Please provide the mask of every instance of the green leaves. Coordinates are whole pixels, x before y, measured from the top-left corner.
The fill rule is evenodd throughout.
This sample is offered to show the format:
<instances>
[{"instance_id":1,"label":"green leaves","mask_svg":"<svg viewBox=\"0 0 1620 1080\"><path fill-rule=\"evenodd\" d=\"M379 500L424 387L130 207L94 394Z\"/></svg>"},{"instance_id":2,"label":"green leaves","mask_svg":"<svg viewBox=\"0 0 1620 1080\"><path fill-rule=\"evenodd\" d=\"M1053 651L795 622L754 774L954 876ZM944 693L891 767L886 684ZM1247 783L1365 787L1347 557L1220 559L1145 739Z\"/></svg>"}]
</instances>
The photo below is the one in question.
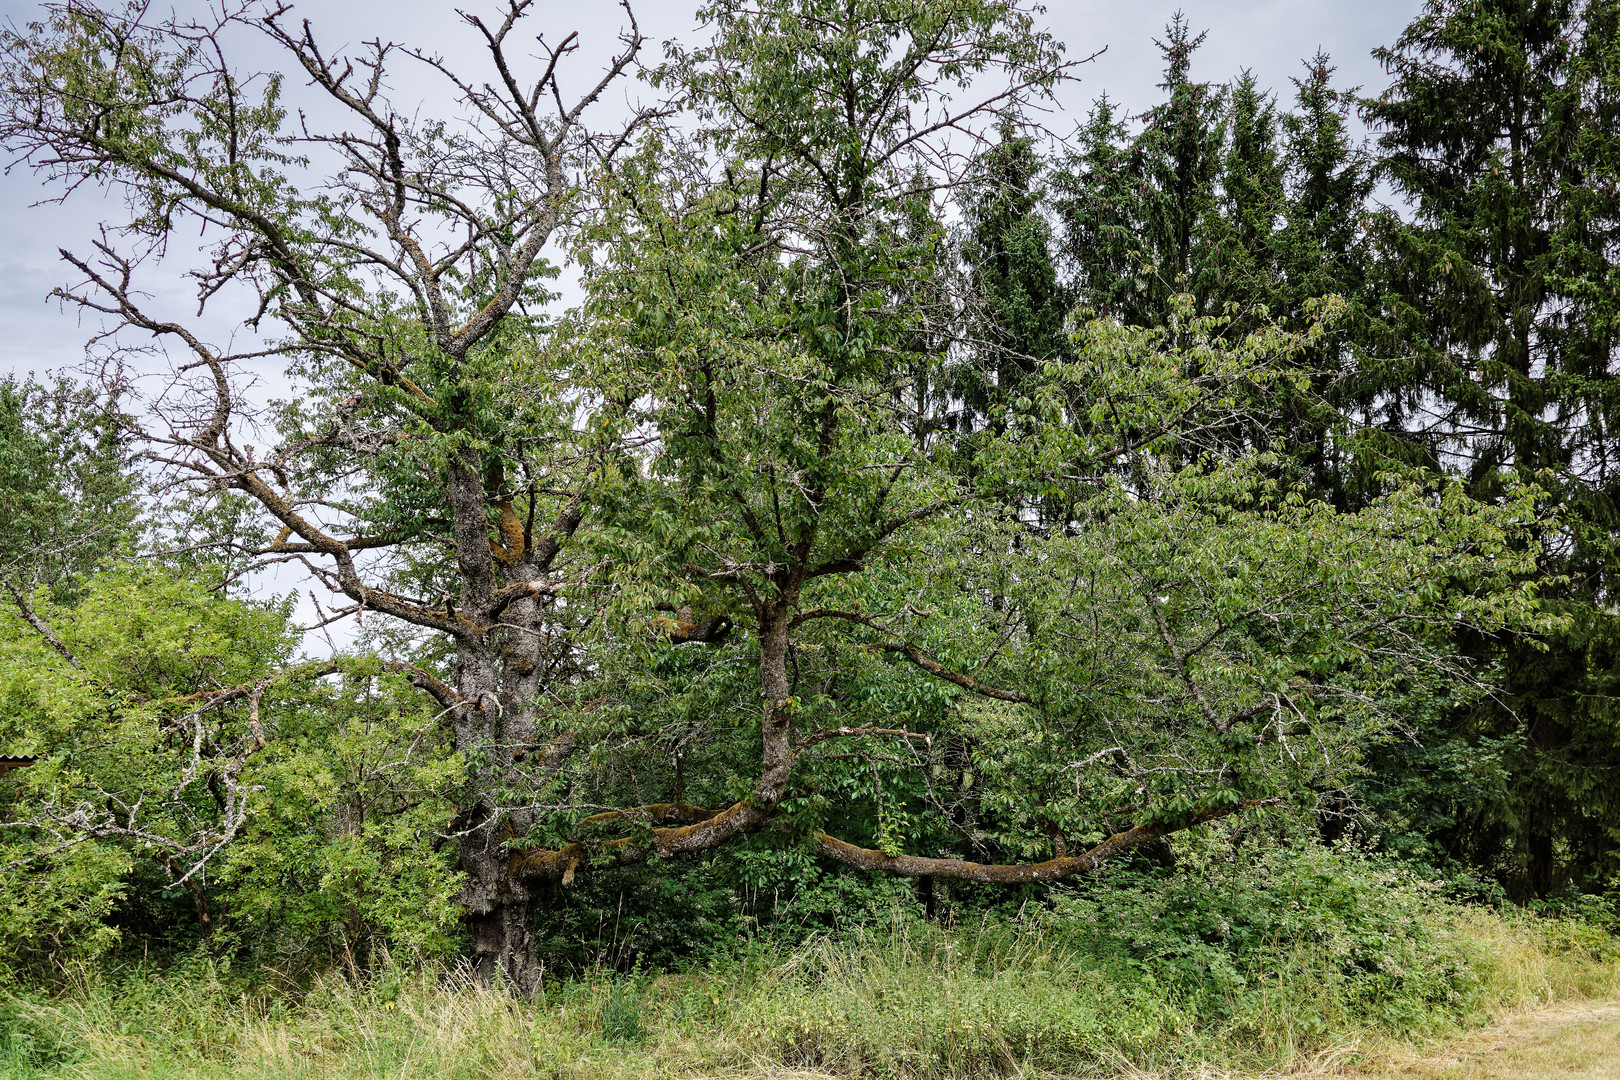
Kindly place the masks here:
<instances>
[{"instance_id":1,"label":"green leaves","mask_svg":"<svg viewBox=\"0 0 1620 1080\"><path fill-rule=\"evenodd\" d=\"M135 485L128 472L129 438L116 396L103 398L62 379L50 385L0 379L0 576L12 591L12 600L29 597L43 585L57 602L70 602L105 558L128 548L134 536Z\"/></svg>"},{"instance_id":2,"label":"green leaves","mask_svg":"<svg viewBox=\"0 0 1620 1080\"><path fill-rule=\"evenodd\" d=\"M1353 302L1294 291L1282 324L1251 303L1206 310L1208 293L1165 292L1161 320L1146 328L1105 317L1060 335L1064 304L1035 214L1037 165L1026 145L1008 135L967 188L975 290L950 266L938 210L898 185L948 182L948 173L902 174L834 108L842 79L881 86L906 51L863 53L840 34L884 5L836 14L785 2L760 11L715 7L716 41L667 67L717 132L703 156L673 137L650 141L612 176L589 275L595 381L634 401L648 450L623 466L600 539L634 643L602 639L603 691L619 705L616 789L632 800L662 799L653 762L678 760L684 790L736 798L771 723L790 724L801 747L785 827L848 832L887 856L947 853L988 861L1049 859L1056 845L1150 821L1170 826L1253 802L1308 801L1355 778L1363 753L1436 695L1479 693L1480 675L1448 643L1455 631L1546 630L1525 577L1534 567L1537 491L1509 488L1494 506L1472 502L1460 487L1392 471L1371 478L1359 511L1332 506L1289 454L1303 433L1280 428L1283 414L1310 424L1320 455L1350 454L1350 430L1321 392ZM1233 91L1240 110L1226 167L1267 189L1232 193L1231 236L1263 248L1282 209L1275 115L1251 82ZM1361 179L1334 127L1343 117L1316 70L1299 145L1300 229L1313 230ZM721 644L665 644L673 627L722 611L738 628ZM965 325L1002 357L964 381L949 340ZM1193 138L1213 155L1225 134L1181 130L1168 110L1154 139ZM1185 79L1190 34L1172 43L1177 95L1213 100ZM787 705L753 705L780 662ZM1261 259L1237 294L1271 287Z\"/></svg>"},{"instance_id":3,"label":"green leaves","mask_svg":"<svg viewBox=\"0 0 1620 1080\"><path fill-rule=\"evenodd\" d=\"M44 760L1 790L0 875L13 902L0 926L0 949L32 959L42 951L104 949L117 935L102 920L130 881L167 883L185 914L153 912L171 934L189 934L196 923L242 945L323 949L330 934L346 935L350 948L381 940L426 955L451 949L458 878L434 846L466 773L429 705L404 679L365 663L295 664L285 609L218 598L201 582L149 570L102 574L91 581L77 606L65 610L41 598L38 607L82 663L70 667L14 616L0 624L0 746L39 754Z\"/></svg>"},{"instance_id":4,"label":"green leaves","mask_svg":"<svg viewBox=\"0 0 1620 1080\"><path fill-rule=\"evenodd\" d=\"M700 119L701 134L648 124L637 140L607 144L586 188L571 178L593 143L568 112L541 121L555 81L478 83L446 68L469 122L396 116L383 93L390 46L371 45L369 85L270 14L257 22L360 132L309 136L308 146L337 156L318 195L291 190L277 78L247 87L214 49L242 20L199 29L72 7L9 39L10 147L53 157L69 182L106 173L150 204L136 228L164 237L187 212L226 232L202 286L246 285L278 323L301 390L273 416L277 445L262 454L240 439L230 358L140 307L132 259L108 243L79 303L191 349L204 401L153 437L168 464L236 496L195 533L239 560L306 566L392 659L297 662L286 608L227 600L176 574L106 572L8 644L19 660L5 736L50 758L26 777L18 859L56 861L83 837L149 858L202 922L251 937L263 927L444 952L459 902L479 958L531 987L539 972L523 922L536 884L731 843L751 845L730 871L756 891L824 856L918 875L962 868L933 858L1054 863L1069 875L1126 846L1251 806L1306 805L1354 780L1368 751L1418 716L1475 699L1486 674L1455 646L1460 637L1560 630L1536 605L1544 492L1496 474L1489 492L1377 465L1340 409L1367 303L1361 227L1342 220L1368 187L1321 57L1287 118L1250 78L1223 89L1191 80L1197 36L1179 19L1164 44L1167 100L1132 137L1103 102L1059 186L1073 281L1060 286L1043 213L1042 164L1019 124L1069 69L1027 6L1008 0L722 0L705 8L711 41L672 53L654 78ZM32 428L15 406L0 470L20 552L38 535L79 530L81 507L124 505L91 421ZM572 221L588 299L555 323L526 308L550 299L542 247ZM70 582L98 565L88 545L52 574ZM502 30L479 25L498 65L517 10ZM1353 493L1334 474L1350 460L1368 461Z\"/></svg>"}]
</instances>

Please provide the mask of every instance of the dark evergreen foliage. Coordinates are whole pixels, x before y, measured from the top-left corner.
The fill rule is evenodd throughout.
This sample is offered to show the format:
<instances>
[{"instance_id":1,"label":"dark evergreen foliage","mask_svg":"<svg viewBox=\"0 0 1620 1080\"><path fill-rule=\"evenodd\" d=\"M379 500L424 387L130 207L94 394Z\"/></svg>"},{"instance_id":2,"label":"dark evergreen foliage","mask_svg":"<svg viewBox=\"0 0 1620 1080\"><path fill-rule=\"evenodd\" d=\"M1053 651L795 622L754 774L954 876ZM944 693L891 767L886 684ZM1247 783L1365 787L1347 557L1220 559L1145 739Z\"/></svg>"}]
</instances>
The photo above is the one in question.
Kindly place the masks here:
<instances>
[{"instance_id":1,"label":"dark evergreen foliage","mask_svg":"<svg viewBox=\"0 0 1620 1080\"><path fill-rule=\"evenodd\" d=\"M1377 235L1388 316L1410 365L1385 385L1394 417L1409 437L1430 447L1487 498L1509 474L1543 485L1563 519L1546 537L1547 593L1565 605L1570 628L1543 640L1476 643L1478 650L1503 664L1506 692L1494 707L1450 718L1427 747L1392 752L1380 765L1447 784L1440 760L1464 751L1502 758L1508 784L1464 785L1447 797L1459 822L1448 855L1493 868L1518 892L1543 896L1569 882L1592 887L1620 869L1620 761L1611 701L1620 689L1613 655L1620 625L1612 611L1616 482L1613 454L1620 354L1616 283L1620 281L1620 63L1620 7L1609 0L1499 0L1465 4L1433 0L1390 48L1377 51L1393 81L1379 96L1363 101L1363 115L1377 133L1378 168L1403 203L1378 215Z\"/></svg>"},{"instance_id":2,"label":"dark evergreen foliage","mask_svg":"<svg viewBox=\"0 0 1620 1080\"><path fill-rule=\"evenodd\" d=\"M1166 63L1160 104L1132 118L1102 95L1052 173L1056 258L1064 274L1051 295L1131 326L1166 326L1174 293L1191 293L1196 310L1299 322L1327 294L1346 303L1337 327L1296 359L1313 383L1309 396L1273 386L1244 437L1280 450L1285 467L1339 507L1356 506L1379 490L1383 468L1459 472L1488 500L1512 477L1542 485L1562 518L1545 536L1544 586L1569 617L1569 630L1538 640L1460 641L1482 660L1500 664L1507 692L1489 705L1413 719L1409 738L1376 751L1361 803L1384 844L1438 861L1485 867L1521 894L1545 895L1571 881L1591 888L1613 875L1620 819L1620 760L1610 702L1616 696L1613 616L1616 372L1620 317L1620 6L1608 0L1504 0L1466 5L1435 0L1380 57L1393 82L1374 99L1334 86L1328 55L1310 57L1286 111L1246 71L1224 87L1194 80L1191 61L1204 39L1179 14L1158 43ZM1356 102L1377 140L1369 149L1352 134ZM1383 180L1398 202L1385 208L1374 193ZM1320 412L1325 401L1351 426Z\"/></svg>"},{"instance_id":3,"label":"dark evergreen foliage","mask_svg":"<svg viewBox=\"0 0 1620 1080\"><path fill-rule=\"evenodd\" d=\"M968 360L957 367L953 394L963 405L959 423L968 428L977 418L1003 422L1007 408L1016 406L1029 374L1044 363L1066 356L1068 347L1064 324L1069 306L1068 291L1059 284L1053 260L1051 229L1042 213L1041 163L1032 139L1004 128L1000 144L980 158L979 174L966 193L964 210L968 236L964 256L973 278L977 309L971 313Z\"/></svg>"}]
</instances>

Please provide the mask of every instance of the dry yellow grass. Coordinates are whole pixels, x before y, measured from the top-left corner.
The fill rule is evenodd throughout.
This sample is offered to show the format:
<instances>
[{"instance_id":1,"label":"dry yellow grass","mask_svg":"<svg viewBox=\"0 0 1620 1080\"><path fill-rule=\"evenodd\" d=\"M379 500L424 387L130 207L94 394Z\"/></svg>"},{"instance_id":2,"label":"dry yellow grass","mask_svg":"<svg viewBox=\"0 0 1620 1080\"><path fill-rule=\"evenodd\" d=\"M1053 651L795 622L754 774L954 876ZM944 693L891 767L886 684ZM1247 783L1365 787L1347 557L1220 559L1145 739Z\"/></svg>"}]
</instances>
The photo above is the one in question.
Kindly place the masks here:
<instances>
[{"instance_id":1,"label":"dry yellow grass","mask_svg":"<svg viewBox=\"0 0 1620 1080\"><path fill-rule=\"evenodd\" d=\"M1385 1053L1380 1061L1339 1075L1349 1080L1553 1080L1614 1080L1620 1076L1620 1004L1573 1003L1524 1012L1422 1055Z\"/></svg>"},{"instance_id":2,"label":"dry yellow grass","mask_svg":"<svg viewBox=\"0 0 1620 1080\"><path fill-rule=\"evenodd\" d=\"M1620 1076L1620 1002L1577 1001L1512 1012L1500 1022L1444 1042L1421 1045L1386 1043L1375 1049L1347 1046L1327 1050L1287 1070L1260 1074L1236 1073L1213 1066L1174 1075L1175 1080L1617 1080ZM1171 1075L1127 1070L1117 1080L1171 1080Z\"/></svg>"}]
</instances>

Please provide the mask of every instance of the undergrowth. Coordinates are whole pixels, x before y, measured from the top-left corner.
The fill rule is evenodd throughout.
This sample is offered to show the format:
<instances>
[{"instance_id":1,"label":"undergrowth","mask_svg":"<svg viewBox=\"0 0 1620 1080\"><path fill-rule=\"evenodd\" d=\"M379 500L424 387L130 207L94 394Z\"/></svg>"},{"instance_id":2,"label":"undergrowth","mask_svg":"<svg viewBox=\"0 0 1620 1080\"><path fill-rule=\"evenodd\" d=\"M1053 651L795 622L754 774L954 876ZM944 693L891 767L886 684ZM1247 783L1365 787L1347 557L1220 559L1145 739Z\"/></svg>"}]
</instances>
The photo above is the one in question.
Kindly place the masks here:
<instances>
[{"instance_id":1,"label":"undergrowth","mask_svg":"<svg viewBox=\"0 0 1620 1080\"><path fill-rule=\"evenodd\" d=\"M720 1076L791 1070L854 1077L1105 1076L1133 1070L1173 1072L1212 1062L1237 1070L1285 1066L1324 1051L1447 1033L1507 1008L1562 999L1620 994L1614 939L1596 922L1459 906L1413 875L1309 849L1264 854L1235 865L1183 863L1174 874L1116 874L1039 907L941 925L897 911L885 922L789 945L758 941L675 972L594 973L551 980L535 1002L479 986L457 967L385 964L359 980L332 973L292 982L262 968L246 973L200 955L161 971L145 966L63 969L58 986L0 994L0 1077L454 1078Z\"/></svg>"}]
</instances>

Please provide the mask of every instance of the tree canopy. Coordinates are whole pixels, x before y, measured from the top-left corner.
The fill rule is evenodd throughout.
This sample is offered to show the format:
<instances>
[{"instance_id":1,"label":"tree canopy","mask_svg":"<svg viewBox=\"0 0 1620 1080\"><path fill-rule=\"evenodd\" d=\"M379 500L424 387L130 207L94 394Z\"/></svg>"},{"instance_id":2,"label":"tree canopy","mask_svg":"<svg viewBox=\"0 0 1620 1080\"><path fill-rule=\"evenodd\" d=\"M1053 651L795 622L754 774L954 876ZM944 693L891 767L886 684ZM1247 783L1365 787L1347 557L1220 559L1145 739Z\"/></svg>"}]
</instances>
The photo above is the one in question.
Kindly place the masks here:
<instances>
[{"instance_id":1,"label":"tree canopy","mask_svg":"<svg viewBox=\"0 0 1620 1080\"><path fill-rule=\"evenodd\" d=\"M1364 107L1384 127L1377 164L1356 144L1326 55L1310 60L1287 112L1247 74L1224 86L1192 80L1199 34L1179 17L1163 38L1165 104L1133 120L1102 99L1067 152L1049 152L1034 118L1076 67L1021 0L718 0L699 11L707 37L649 64L630 8L620 49L583 97L562 95L572 38L527 56L531 3L513 0L495 15L462 17L485 53L480 72L384 40L336 54L284 7L234 5L209 22L74 2L5 35L0 140L58 191L108 184L127 205L57 295L107 322L106 340L171 350L171 386L143 404L29 386L0 392L0 494L19 507L0 528L12 623L0 746L44 756L4 803L0 874L45 871L11 937L94 922L137 859L193 904L199 925L368 925L417 949L451 949L457 920L481 977L538 986L537 907L611 869L743 849L780 880L830 867L935 882L1044 886L1230 815L1341 814L1370 768L1433 719L1488 709L1503 656L1537 655L1584 623L1541 599L1573 578L1563 539L1595 552L1594 516L1559 515L1591 453L1532 453L1550 379L1568 378L1582 447L1602 445L1596 402L1613 348L1601 316L1605 210L1584 194L1552 216L1534 269L1419 174L1458 134L1429 133L1402 108L1429 93L1432 11L1390 52L1397 87ZM194 271L201 306L249 296L257 344L234 353L141 291L153 260L182 228L201 228L211 245ZM320 621L363 624L355 647L309 660L284 605L252 599L240 583L274 565L327 594ZM1570 169L1607 169L1601 93L1581 99L1535 186L1545 200ZM1401 290L1451 286L1401 253L1457 243L1489 334ZM1546 76L1610 89L1599 3ZM267 355L285 361L297 394L263 413L238 388L241 365ZM599 99L639 69L661 102L603 129ZM419 111L391 100L389 71L424 64L446 91ZM1485 414L1504 417L1503 454L1449 467ZM1378 175L1413 195L1415 219L1366 212ZM1456 404L1443 438L1404 425L1418 398ZM583 302L558 313L550 285L564 259L580 267ZM244 71L231 58L249 34L275 49L280 69ZM1510 359L1540 319L1567 359ZM97 882L94 903L70 913L50 906L64 883ZM287 79L306 80L321 109L293 113ZM1592 305L1578 333L1556 295ZM1417 350L1419 374L1394 362L1390 344ZM158 512L185 508L185 544Z\"/></svg>"}]
</instances>

